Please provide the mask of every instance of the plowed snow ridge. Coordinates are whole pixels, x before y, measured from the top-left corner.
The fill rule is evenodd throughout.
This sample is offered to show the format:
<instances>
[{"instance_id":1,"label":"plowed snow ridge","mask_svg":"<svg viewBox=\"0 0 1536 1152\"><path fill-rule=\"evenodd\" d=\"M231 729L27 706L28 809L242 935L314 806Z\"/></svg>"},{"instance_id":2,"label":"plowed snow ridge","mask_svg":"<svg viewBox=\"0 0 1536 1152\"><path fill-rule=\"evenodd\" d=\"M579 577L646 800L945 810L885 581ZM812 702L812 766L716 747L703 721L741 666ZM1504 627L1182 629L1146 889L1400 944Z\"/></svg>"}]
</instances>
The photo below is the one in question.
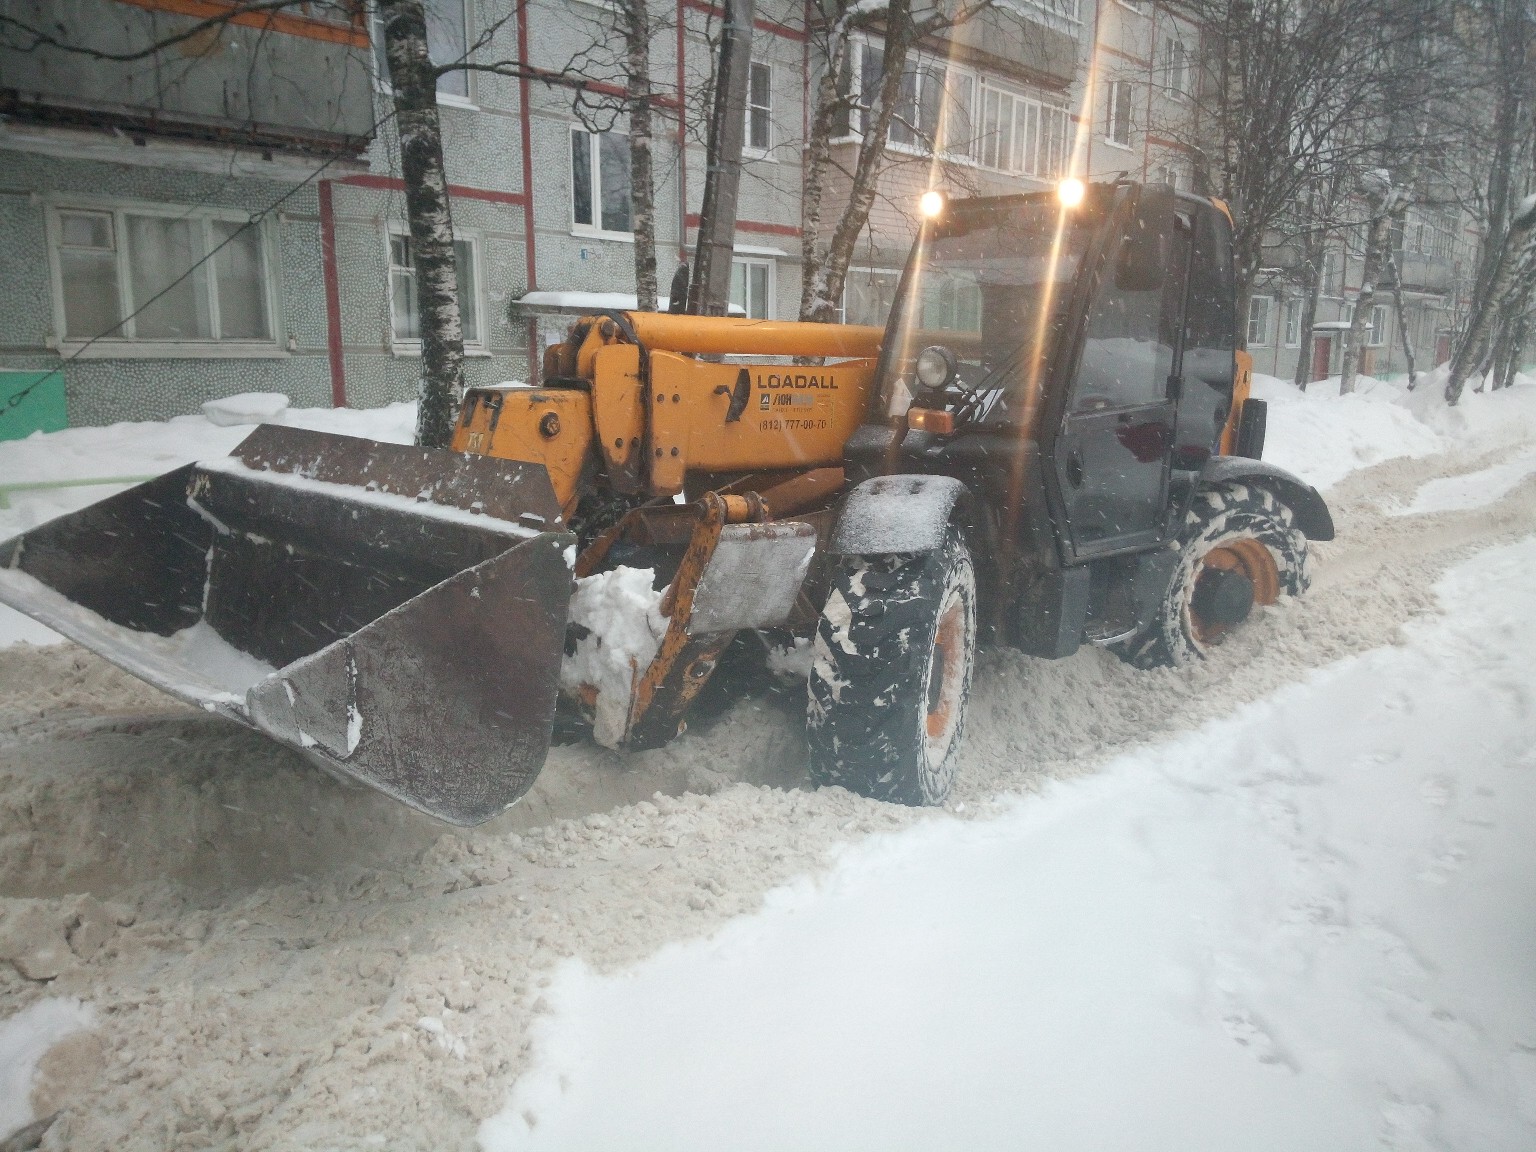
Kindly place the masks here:
<instances>
[{"instance_id":1,"label":"plowed snow ridge","mask_svg":"<svg viewBox=\"0 0 1536 1152\"><path fill-rule=\"evenodd\" d=\"M599 974L624 970L670 942L701 939L738 914L756 911L774 887L825 869L843 845L921 824L930 838L1009 811L1048 780L1096 771L1105 761L1224 716L1334 660L1398 641L1400 625L1440 610L1432 589L1446 569L1483 549L1536 533L1536 482L1528 477L1483 507L1395 517L1429 481L1498 466L1536 439L1536 390L1528 380L1511 393L1469 398L1460 413L1419 412L1390 398L1287 400L1271 407L1272 458L1303 471L1333 445L1357 466L1329 492L1341 538L1315 549L1315 588L1302 602L1268 611L1198 668L1141 674L1096 649L1056 663L989 653L979 674L959 787L950 814L895 809L837 791L804 791L800 695L789 690L743 701L666 749L623 759L587 743L556 748L535 792L506 818L474 833L449 833L371 793L344 788L262 739L186 711L72 646L0 650L0 957L0 1018L53 996L92 1005L97 1027L64 1041L39 1064L30 1107L38 1115L61 1109L43 1147L82 1149L474 1148L480 1123L501 1111L530 1060L529 1033L557 964L575 956ZM1401 1099L1394 1139L1411 1148L1422 1100ZM1366 450L1351 411L1368 412L1372 427L1410 430ZM42 445L20 442L46 477ZM104 493L64 489L80 505Z\"/></svg>"}]
</instances>

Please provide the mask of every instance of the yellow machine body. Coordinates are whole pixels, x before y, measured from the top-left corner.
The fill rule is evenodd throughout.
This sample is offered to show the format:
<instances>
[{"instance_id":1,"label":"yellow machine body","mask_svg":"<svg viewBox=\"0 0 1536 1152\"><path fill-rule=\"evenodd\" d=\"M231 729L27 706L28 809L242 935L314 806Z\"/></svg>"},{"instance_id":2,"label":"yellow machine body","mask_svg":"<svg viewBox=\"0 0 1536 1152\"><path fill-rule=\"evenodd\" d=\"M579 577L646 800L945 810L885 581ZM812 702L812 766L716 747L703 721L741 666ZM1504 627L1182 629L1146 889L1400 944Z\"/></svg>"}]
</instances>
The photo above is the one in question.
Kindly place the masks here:
<instances>
[{"instance_id":1,"label":"yellow machine body","mask_svg":"<svg viewBox=\"0 0 1536 1152\"><path fill-rule=\"evenodd\" d=\"M585 465L600 455L613 491L661 498L683 492L688 474L814 468L841 463L844 444L867 411L882 331L872 327L633 313L578 320L568 341L550 349L545 361L547 387L537 389L511 386L475 389L468 394L452 445L455 450L544 464L567 516L575 510ZM728 352L777 357L773 362L721 362L715 358ZM793 364L788 359L848 357L820 365Z\"/></svg>"},{"instance_id":2,"label":"yellow machine body","mask_svg":"<svg viewBox=\"0 0 1536 1152\"><path fill-rule=\"evenodd\" d=\"M561 389L535 389L513 386L474 389L467 398L451 446L454 451L544 464L564 516L569 517L579 499L580 479L594 433L591 395L580 391Z\"/></svg>"}]
</instances>

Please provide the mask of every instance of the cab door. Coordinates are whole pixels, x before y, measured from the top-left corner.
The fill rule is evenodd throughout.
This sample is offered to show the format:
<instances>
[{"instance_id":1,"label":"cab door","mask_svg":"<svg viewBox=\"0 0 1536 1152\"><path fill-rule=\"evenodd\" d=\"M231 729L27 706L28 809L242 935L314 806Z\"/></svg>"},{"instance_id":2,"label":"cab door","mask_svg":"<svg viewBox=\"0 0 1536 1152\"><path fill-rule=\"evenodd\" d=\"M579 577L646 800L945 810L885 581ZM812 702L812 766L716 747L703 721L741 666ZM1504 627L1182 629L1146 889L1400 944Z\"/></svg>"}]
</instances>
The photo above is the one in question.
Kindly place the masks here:
<instances>
[{"instance_id":1,"label":"cab door","mask_svg":"<svg viewBox=\"0 0 1536 1152\"><path fill-rule=\"evenodd\" d=\"M1068 524L1064 539L1072 561L1156 544L1166 538L1170 460L1174 443L1177 391L1177 359L1190 245L1189 230L1175 212L1171 195L1150 189L1111 231L1098 276L1096 292L1086 311L1083 340L1052 453L1055 476Z\"/></svg>"}]
</instances>

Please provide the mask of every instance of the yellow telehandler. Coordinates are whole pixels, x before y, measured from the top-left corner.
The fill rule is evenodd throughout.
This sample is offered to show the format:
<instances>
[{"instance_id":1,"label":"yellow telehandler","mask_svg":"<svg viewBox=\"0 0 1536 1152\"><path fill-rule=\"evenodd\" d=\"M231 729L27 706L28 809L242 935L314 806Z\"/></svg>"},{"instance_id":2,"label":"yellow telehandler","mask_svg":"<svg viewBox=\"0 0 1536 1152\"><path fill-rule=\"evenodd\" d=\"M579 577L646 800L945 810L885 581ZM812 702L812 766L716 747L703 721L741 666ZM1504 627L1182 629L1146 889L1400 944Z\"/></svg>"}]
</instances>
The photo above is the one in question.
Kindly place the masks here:
<instances>
[{"instance_id":1,"label":"yellow telehandler","mask_svg":"<svg viewBox=\"0 0 1536 1152\"><path fill-rule=\"evenodd\" d=\"M496 815L526 793L544 761L558 710L616 749L653 748L673 739L737 633L762 630L808 658L807 731L812 778L899 803L940 804L953 783L977 643L1003 644L1054 659L1094 642L1143 667L1197 658L1260 605L1306 589L1307 540L1332 538L1330 511L1310 485L1261 460L1265 405L1247 397L1251 360L1238 349L1229 217L1221 202L1122 181L1047 193L933 203L902 276L886 328L621 312L584 317L544 357L542 385L471 389L448 452L262 425L227 458L201 461L0 544L0 598L176 696L269 734L322 764L449 822L471 825Z\"/></svg>"}]
</instances>

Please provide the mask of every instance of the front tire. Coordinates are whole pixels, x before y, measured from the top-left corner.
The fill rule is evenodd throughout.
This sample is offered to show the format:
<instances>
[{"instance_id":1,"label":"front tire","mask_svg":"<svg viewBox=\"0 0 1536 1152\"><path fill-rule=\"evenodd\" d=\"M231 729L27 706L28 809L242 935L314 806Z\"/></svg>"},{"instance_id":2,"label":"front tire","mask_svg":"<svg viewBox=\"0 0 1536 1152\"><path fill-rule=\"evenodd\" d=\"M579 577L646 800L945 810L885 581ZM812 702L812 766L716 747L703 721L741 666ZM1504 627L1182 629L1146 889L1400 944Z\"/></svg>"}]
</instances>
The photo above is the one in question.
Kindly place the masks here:
<instances>
[{"instance_id":1,"label":"front tire","mask_svg":"<svg viewBox=\"0 0 1536 1152\"><path fill-rule=\"evenodd\" d=\"M1140 668L1182 665L1203 657L1246 618L1252 606L1277 603L1280 594L1299 595L1309 587L1307 538L1294 524L1291 510L1263 488L1235 484L1201 490L1195 498L1179 543L1180 560L1151 624L1130 639L1110 646L1119 657Z\"/></svg>"},{"instance_id":2,"label":"front tire","mask_svg":"<svg viewBox=\"0 0 1536 1152\"><path fill-rule=\"evenodd\" d=\"M846 558L836 573L814 639L807 722L811 775L818 785L839 785L872 798L911 805L943 804L954 782L974 664L976 629L975 569L960 531L951 527L940 550L925 554Z\"/></svg>"}]
</instances>

